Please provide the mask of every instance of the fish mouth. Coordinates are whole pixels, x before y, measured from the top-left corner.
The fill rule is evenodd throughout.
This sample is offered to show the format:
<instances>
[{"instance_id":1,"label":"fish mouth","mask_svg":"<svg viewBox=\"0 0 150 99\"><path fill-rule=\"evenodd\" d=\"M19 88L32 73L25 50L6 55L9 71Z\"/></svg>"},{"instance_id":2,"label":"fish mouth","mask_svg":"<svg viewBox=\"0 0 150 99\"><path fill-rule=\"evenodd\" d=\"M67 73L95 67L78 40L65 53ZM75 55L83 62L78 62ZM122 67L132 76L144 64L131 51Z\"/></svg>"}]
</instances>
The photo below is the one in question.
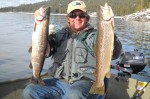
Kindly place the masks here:
<instances>
[{"instance_id":1,"label":"fish mouth","mask_svg":"<svg viewBox=\"0 0 150 99\"><path fill-rule=\"evenodd\" d=\"M104 6L100 6L100 10L101 8L100 12L102 16L99 17L102 17L103 20L107 21L111 20L114 16L114 14L111 7L110 7L106 2Z\"/></svg>"},{"instance_id":2,"label":"fish mouth","mask_svg":"<svg viewBox=\"0 0 150 99\"><path fill-rule=\"evenodd\" d=\"M36 23L38 24L44 20L44 19L48 19L49 17L49 13L48 15L50 8L51 7L47 7L43 6L39 9L38 9L35 20Z\"/></svg>"}]
</instances>

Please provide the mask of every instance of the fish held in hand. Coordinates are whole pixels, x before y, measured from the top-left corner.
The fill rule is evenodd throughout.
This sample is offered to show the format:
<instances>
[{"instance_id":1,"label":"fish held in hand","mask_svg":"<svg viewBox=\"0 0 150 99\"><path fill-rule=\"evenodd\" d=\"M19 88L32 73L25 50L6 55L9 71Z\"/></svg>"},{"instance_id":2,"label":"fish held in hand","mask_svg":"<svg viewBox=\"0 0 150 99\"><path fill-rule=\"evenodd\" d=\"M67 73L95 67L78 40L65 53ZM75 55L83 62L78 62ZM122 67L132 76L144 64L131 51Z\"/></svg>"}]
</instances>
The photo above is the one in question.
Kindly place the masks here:
<instances>
[{"instance_id":1,"label":"fish held in hand","mask_svg":"<svg viewBox=\"0 0 150 99\"><path fill-rule=\"evenodd\" d=\"M31 54L31 59L30 68L32 68L33 74L31 81L31 83L43 85L45 85L42 79L41 78L41 72L43 68L46 54L47 52L48 41L48 37L49 21L50 11L50 7L44 7L44 6L39 9L35 11L34 16L35 19L33 32L32 37L32 46L29 50L29 51Z\"/></svg>"},{"instance_id":2,"label":"fish held in hand","mask_svg":"<svg viewBox=\"0 0 150 99\"><path fill-rule=\"evenodd\" d=\"M96 44L96 70L95 72L96 80L93 84L90 90L90 93L98 94L102 95L104 94L106 89L105 90L104 79L105 77L110 78L110 69L112 57L113 52L114 38L114 15L112 10L110 6L106 3L105 2L105 6L99 6L98 9L98 32Z\"/></svg>"}]
</instances>

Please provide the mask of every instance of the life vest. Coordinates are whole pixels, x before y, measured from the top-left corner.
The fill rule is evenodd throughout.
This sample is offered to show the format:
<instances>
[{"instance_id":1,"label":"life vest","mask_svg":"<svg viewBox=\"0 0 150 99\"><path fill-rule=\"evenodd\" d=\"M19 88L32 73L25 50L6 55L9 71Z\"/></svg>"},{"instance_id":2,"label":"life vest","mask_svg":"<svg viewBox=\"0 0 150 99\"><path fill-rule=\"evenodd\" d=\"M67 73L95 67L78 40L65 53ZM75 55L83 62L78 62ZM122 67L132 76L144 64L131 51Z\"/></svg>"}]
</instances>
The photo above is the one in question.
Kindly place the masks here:
<instances>
[{"instance_id":1,"label":"life vest","mask_svg":"<svg viewBox=\"0 0 150 99\"><path fill-rule=\"evenodd\" d=\"M97 32L91 26L87 26L87 28L80 32L79 35L74 37L71 32L68 28L64 28L59 32L56 35L57 45L58 43L57 51L54 53L53 58L54 56L54 61L52 65L49 70L49 75L54 77L57 78L62 78L70 82L75 82L73 81L79 80L83 77L83 73L87 73L93 75L95 71L96 62L93 48L96 41Z\"/></svg>"},{"instance_id":2,"label":"life vest","mask_svg":"<svg viewBox=\"0 0 150 99\"><path fill-rule=\"evenodd\" d=\"M49 70L48 74L53 77L57 78L61 78L71 82L78 80L80 80L83 76L83 74L87 74L92 76L94 74L96 66L96 63L94 51L94 45L96 44L97 30L96 30L91 26L88 23L86 28L77 35L74 35L77 33L73 33L68 27L65 27L55 34L54 38L53 42L50 42L50 46L54 46L57 45L57 50L56 52L52 52L54 61L52 65L49 69ZM116 35L115 34L114 41L114 48L112 60L118 58L122 50L121 51L122 47L121 44ZM56 47L49 47L55 51L56 49Z\"/></svg>"}]
</instances>

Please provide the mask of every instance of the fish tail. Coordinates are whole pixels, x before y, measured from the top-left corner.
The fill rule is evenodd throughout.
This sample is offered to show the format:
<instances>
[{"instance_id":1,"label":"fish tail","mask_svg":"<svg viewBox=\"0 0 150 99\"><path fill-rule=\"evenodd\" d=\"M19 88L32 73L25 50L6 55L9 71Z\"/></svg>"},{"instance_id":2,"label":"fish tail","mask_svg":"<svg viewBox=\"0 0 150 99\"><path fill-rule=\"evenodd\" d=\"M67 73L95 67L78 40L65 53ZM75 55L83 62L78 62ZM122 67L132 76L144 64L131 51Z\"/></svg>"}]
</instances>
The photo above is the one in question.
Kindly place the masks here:
<instances>
[{"instance_id":1,"label":"fish tail","mask_svg":"<svg viewBox=\"0 0 150 99\"><path fill-rule=\"evenodd\" d=\"M32 78L30 80L31 83L41 85L45 85L44 81L40 78L42 77L36 78L35 79L32 75Z\"/></svg>"},{"instance_id":2,"label":"fish tail","mask_svg":"<svg viewBox=\"0 0 150 99\"><path fill-rule=\"evenodd\" d=\"M32 63L30 61L29 68L32 69L33 68Z\"/></svg>"},{"instance_id":3,"label":"fish tail","mask_svg":"<svg viewBox=\"0 0 150 99\"><path fill-rule=\"evenodd\" d=\"M104 95L105 93L105 86L104 85L101 87L96 87L95 84L93 84L89 92L89 93L94 94Z\"/></svg>"}]
</instances>

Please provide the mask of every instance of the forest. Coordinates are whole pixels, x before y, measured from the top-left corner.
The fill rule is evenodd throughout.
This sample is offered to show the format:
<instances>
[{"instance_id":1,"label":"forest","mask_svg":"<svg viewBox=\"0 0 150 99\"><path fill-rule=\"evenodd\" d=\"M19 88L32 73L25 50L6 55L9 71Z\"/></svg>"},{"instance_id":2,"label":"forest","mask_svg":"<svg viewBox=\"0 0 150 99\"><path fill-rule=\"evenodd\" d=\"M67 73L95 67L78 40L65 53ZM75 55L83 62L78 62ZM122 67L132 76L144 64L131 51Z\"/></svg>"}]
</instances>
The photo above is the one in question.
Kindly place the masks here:
<instances>
[{"instance_id":1,"label":"forest","mask_svg":"<svg viewBox=\"0 0 150 99\"><path fill-rule=\"evenodd\" d=\"M97 9L98 5L104 5L105 1L106 2L111 6L113 10L115 15L120 16L125 15L139 11L143 9L145 9L150 8L150 0L82 0L85 2L89 13L93 12L97 12ZM37 9L44 5L47 6L51 7L51 13L66 13L68 3L72 1L73 0L47 0L49 1L45 1L32 4L23 4L19 6L15 7L8 7L0 8L0 12L31 12L31 13L35 11Z\"/></svg>"}]
</instances>

